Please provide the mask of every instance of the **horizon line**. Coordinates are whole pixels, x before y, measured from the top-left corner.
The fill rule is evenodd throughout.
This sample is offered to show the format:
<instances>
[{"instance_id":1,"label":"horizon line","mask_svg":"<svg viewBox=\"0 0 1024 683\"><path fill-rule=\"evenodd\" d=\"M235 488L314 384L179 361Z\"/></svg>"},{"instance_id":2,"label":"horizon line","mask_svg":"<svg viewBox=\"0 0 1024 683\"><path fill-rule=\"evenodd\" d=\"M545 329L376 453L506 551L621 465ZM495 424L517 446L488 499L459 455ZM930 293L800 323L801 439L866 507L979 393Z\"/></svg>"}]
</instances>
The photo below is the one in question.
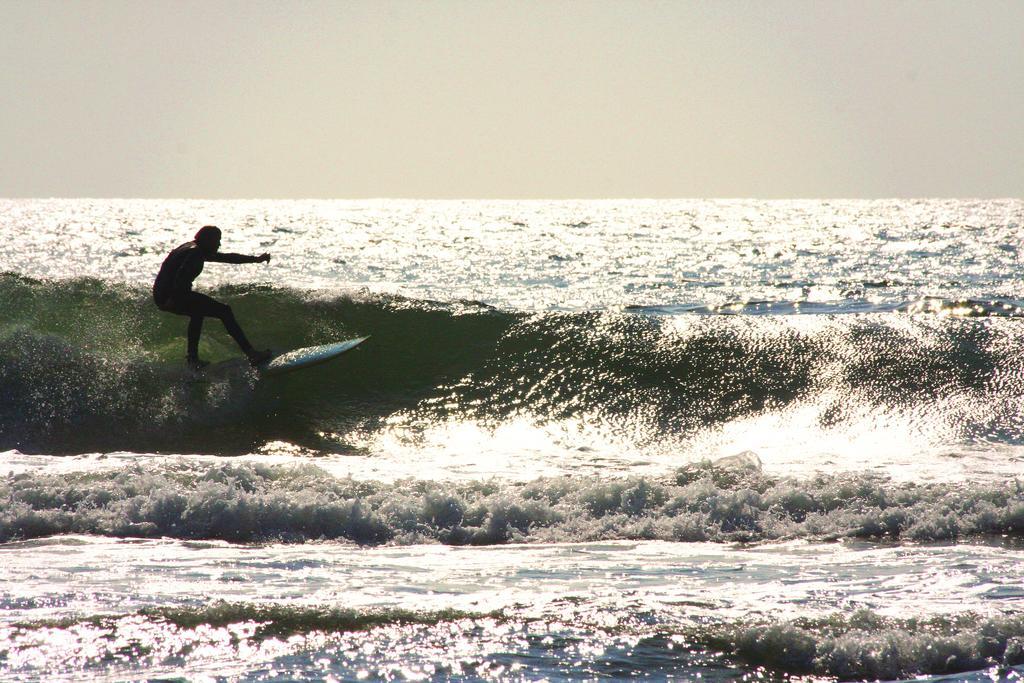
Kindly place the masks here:
<instances>
[{"instance_id":1,"label":"horizon line","mask_svg":"<svg viewBox=\"0 0 1024 683\"><path fill-rule=\"evenodd\" d=\"M598 197L581 196L571 197L432 197L410 196L375 196L343 197L309 196L297 197L277 196L251 197L241 196L209 197L199 196L190 197L176 196L87 196L55 195L51 196L20 196L14 197L0 196L0 201L98 200L119 201L352 201L432 201L441 202L492 201L525 202L606 201L926 201L947 200L970 201L1003 201L1024 200L1024 196L944 196L940 195L904 196L774 196L769 197L747 196L640 196Z\"/></svg>"}]
</instances>

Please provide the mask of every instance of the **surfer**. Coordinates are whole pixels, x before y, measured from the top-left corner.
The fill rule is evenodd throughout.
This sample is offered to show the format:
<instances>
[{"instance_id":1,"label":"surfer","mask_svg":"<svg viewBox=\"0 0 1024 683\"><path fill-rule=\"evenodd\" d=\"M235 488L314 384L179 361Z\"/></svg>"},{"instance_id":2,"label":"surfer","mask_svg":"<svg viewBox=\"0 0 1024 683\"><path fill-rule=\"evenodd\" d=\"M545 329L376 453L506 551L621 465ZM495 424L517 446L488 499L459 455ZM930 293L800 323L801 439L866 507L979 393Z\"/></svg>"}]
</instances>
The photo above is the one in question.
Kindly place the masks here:
<instances>
[{"instance_id":1,"label":"surfer","mask_svg":"<svg viewBox=\"0 0 1024 683\"><path fill-rule=\"evenodd\" d=\"M238 324L230 307L208 296L192 291L192 283L201 273L207 261L238 264L253 263L270 263L270 254L266 253L256 256L219 252L222 232L218 227L208 225L201 228L195 235L194 240L175 248L165 259L156 278L153 288L153 296L157 307L164 311L189 317L186 363L193 369L200 369L209 363L198 359L198 345L204 317L212 317L220 319L229 333L249 359L250 364L257 365L268 360L273 355L268 351L261 351L254 349Z\"/></svg>"}]
</instances>

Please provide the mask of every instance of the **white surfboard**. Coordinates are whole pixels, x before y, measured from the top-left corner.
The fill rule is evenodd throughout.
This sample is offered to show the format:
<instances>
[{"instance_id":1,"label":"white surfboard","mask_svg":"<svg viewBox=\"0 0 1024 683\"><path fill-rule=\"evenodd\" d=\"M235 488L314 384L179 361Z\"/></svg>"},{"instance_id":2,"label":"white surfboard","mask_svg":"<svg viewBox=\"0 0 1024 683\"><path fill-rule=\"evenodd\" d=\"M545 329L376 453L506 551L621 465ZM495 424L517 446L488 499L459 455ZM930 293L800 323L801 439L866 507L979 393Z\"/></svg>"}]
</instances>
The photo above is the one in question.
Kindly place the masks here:
<instances>
[{"instance_id":1,"label":"white surfboard","mask_svg":"<svg viewBox=\"0 0 1024 683\"><path fill-rule=\"evenodd\" d=\"M268 375L280 374L326 362L356 347L370 337L366 336L334 343L297 349L277 355L258 367L261 374Z\"/></svg>"}]
</instances>

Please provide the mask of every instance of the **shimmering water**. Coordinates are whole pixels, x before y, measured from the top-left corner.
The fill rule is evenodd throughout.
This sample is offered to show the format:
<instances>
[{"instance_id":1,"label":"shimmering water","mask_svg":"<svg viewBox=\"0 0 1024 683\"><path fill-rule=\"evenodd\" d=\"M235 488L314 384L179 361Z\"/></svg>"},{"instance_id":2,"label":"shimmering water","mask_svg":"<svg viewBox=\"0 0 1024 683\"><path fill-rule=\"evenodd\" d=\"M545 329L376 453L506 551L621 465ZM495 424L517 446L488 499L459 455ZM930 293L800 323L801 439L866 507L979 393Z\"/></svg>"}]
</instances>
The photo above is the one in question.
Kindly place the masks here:
<instances>
[{"instance_id":1,"label":"shimmering water","mask_svg":"<svg viewBox=\"0 0 1024 683\"><path fill-rule=\"evenodd\" d=\"M1019 244L1024 201L596 201L550 202L0 200L0 468L0 564L0 676L13 680L147 679L276 680L521 680L949 677L956 680L1014 678L1024 660L1023 549L1024 372ZM257 344L282 349L372 334L361 348L319 369L264 380L234 363L195 377L183 367L185 320L155 310L147 292L164 254L208 222L224 228L224 251L273 254L270 266L209 264L196 286L229 303ZM207 322L200 353L214 362L238 356L218 322Z\"/></svg>"}]
</instances>

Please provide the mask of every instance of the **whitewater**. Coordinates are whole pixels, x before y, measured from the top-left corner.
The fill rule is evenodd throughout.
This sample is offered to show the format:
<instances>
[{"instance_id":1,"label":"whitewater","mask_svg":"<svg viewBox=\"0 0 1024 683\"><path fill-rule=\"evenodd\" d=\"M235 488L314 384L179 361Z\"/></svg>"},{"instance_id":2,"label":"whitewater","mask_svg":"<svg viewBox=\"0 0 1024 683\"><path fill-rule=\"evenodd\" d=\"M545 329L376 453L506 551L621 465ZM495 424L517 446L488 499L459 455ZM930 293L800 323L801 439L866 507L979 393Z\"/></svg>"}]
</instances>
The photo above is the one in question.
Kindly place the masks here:
<instances>
[{"instance_id":1,"label":"whitewater","mask_svg":"<svg viewBox=\"0 0 1024 683\"><path fill-rule=\"evenodd\" d=\"M1024 278L1020 252L1022 200L640 200L552 201L0 199L0 679L24 681L132 680L290 681L405 680L1015 680L1024 676ZM156 310L149 291L163 257L206 223L222 227L224 252L273 255L269 266L208 263L195 288L229 304L255 345L282 350L371 335L363 346L318 368L265 379L242 364L223 364L198 377L184 365L186 319ZM207 320L199 354L214 363L240 355L218 321Z\"/></svg>"}]
</instances>

